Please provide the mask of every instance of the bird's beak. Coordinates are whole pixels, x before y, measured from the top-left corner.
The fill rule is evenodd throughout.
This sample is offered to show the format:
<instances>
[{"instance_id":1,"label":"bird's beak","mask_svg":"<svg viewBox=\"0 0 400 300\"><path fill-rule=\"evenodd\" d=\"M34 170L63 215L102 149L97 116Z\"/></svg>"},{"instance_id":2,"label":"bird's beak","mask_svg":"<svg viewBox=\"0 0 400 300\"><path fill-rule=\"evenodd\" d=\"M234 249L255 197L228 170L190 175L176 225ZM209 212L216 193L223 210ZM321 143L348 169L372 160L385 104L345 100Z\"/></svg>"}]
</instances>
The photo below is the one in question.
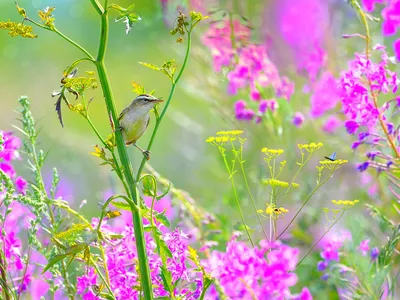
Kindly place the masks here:
<instances>
[{"instance_id":1,"label":"bird's beak","mask_svg":"<svg viewBox=\"0 0 400 300\"><path fill-rule=\"evenodd\" d=\"M153 103L160 103L164 101L165 100L159 99L155 99L150 101Z\"/></svg>"}]
</instances>

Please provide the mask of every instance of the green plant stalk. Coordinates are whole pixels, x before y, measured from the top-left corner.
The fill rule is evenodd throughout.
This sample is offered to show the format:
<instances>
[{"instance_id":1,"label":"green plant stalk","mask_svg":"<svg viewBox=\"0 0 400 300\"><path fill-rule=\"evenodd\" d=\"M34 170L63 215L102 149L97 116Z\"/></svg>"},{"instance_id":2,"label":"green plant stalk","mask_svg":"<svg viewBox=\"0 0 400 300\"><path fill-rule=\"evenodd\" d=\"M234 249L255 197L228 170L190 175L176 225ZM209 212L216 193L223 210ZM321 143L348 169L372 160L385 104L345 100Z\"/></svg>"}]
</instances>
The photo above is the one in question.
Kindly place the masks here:
<instances>
[{"instance_id":1,"label":"green plant stalk","mask_svg":"<svg viewBox=\"0 0 400 300\"><path fill-rule=\"evenodd\" d=\"M291 220L289 223L282 232L278 235L277 239L279 239L291 225L301 211L314 194L320 187L330 179L334 172L333 170L329 175L323 182L319 183L311 193L306 200L302 205L295 215Z\"/></svg>"},{"instance_id":2,"label":"green plant stalk","mask_svg":"<svg viewBox=\"0 0 400 300\"><path fill-rule=\"evenodd\" d=\"M247 190L253 206L254 210L263 232L266 239L268 240L268 236L263 225L263 223L258 212L257 213L257 208L253 197L250 189L248 183L244 168L243 163L240 159L239 161L240 165L245 184Z\"/></svg>"},{"instance_id":3,"label":"green plant stalk","mask_svg":"<svg viewBox=\"0 0 400 300\"><path fill-rule=\"evenodd\" d=\"M330 230L340 219L343 215L345 211L346 210L342 210L342 212L338 218L335 221L324 233L314 244L311 248L299 262L297 263L296 268L299 266L310 253L322 239Z\"/></svg>"},{"instance_id":4,"label":"green plant stalk","mask_svg":"<svg viewBox=\"0 0 400 300\"><path fill-rule=\"evenodd\" d=\"M108 113L110 114L117 129L119 124L110 83L104 62L104 58L106 51L108 39L109 27L108 13L106 9L101 15L101 29L100 42L96 64L97 69L104 95ZM132 210L132 214L138 257L141 281L145 300L149 300L153 299L152 286L144 237L144 231L142 218L140 210ZM137 193L136 182L133 177L131 164L123 137L121 131L116 131L115 134L117 148L123 169L124 175L129 189L127 191L128 197L132 199L135 205L138 205L139 200Z\"/></svg>"},{"instance_id":5,"label":"green plant stalk","mask_svg":"<svg viewBox=\"0 0 400 300\"><path fill-rule=\"evenodd\" d=\"M39 163L37 157L36 151L35 142L36 137L29 137L30 139L31 144L32 148L32 152L31 157L33 158L36 170L37 174L38 172L39 187L44 196L45 196L50 218L51 228L50 227L52 236L53 235L55 234L54 229L54 225L55 221L54 214L52 208L52 204L49 200L45 186ZM61 273L68 291L68 295L71 300L74 299L73 293L73 290L70 284L67 273L66 268L65 262L61 260L61 266L62 268ZM57 245L58 250L60 250L58 246Z\"/></svg>"},{"instance_id":6,"label":"green plant stalk","mask_svg":"<svg viewBox=\"0 0 400 300\"><path fill-rule=\"evenodd\" d=\"M7 281L7 277L5 268L5 264L3 262L3 253L0 253L0 271L1 281L4 283L0 285L1 287L2 285L2 294L4 295L4 299L7 300L11 300L11 297L8 288Z\"/></svg>"},{"instance_id":7,"label":"green plant stalk","mask_svg":"<svg viewBox=\"0 0 400 300\"><path fill-rule=\"evenodd\" d=\"M109 147L101 136L96 127L95 127L88 114L88 105L87 107L83 94L82 96L82 100L84 104L85 110L85 114L84 116L87 121L92 129L95 133L99 140L102 142L103 146L109 150L114 160L116 166L116 170L115 170L117 174L124 186L125 190L129 190L128 189L126 182L123 177L123 174L117 159L115 155L115 152L113 148Z\"/></svg>"},{"instance_id":8,"label":"green plant stalk","mask_svg":"<svg viewBox=\"0 0 400 300\"><path fill-rule=\"evenodd\" d=\"M169 106L176 87L176 86L180 79L186 66L189 57L191 45L191 30L188 30L187 45L187 47L184 60L181 68L176 79L172 82L172 86L167 100L165 106L156 122L153 132L146 150L150 151L153 144L161 122ZM140 177L147 159L144 156L137 172L136 179L136 181L138 181Z\"/></svg>"},{"instance_id":9,"label":"green plant stalk","mask_svg":"<svg viewBox=\"0 0 400 300\"><path fill-rule=\"evenodd\" d=\"M253 247L254 247L254 243L253 242L249 231L245 222L245 220L241 209L240 204L237 193L233 176L234 175L232 171L233 170L230 170L228 163L226 159L226 155L221 153L223 157L224 162L229 175L234 193L237 206L243 225L244 226L249 239Z\"/></svg>"}]
</instances>

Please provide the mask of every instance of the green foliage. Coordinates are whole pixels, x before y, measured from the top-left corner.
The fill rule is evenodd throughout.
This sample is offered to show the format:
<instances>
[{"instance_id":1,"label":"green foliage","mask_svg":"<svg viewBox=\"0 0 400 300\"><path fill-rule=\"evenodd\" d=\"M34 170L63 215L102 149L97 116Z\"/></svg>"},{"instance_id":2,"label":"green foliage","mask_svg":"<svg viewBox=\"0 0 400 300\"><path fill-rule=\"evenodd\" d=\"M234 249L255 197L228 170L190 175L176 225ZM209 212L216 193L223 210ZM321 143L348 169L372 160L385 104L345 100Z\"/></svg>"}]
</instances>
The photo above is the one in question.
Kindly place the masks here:
<instances>
[{"instance_id":1,"label":"green foliage","mask_svg":"<svg viewBox=\"0 0 400 300\"><path fill-rule=\"evenodd\" d=\"M135 13L134 10L134 4L130 5L128 8L124 8L118 5L114 4L113 4L108 7L116 10L119 14L119 16L115 18L115 22L119 22L121 21L126 24L125 25L125 33L128 34L131 30L134 24L140 21L141 20L140 16Z\"/></svg>"}]
</instances>

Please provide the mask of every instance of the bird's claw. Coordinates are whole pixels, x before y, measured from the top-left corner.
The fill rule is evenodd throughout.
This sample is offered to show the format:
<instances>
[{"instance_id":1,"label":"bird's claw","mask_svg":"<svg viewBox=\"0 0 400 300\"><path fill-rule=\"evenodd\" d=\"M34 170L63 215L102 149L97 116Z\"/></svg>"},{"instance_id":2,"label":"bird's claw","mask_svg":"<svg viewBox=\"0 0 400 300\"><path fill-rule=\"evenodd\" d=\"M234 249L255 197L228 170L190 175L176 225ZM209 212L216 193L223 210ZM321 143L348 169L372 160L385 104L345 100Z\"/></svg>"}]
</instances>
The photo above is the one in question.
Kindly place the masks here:
<instances>
[{"instance_id":1,"label":"bird's claw","mask_svg":"<svg viewBox=\"0 0 400 300\"><path fill-rule=\"evenodd\" d=\"M142 152L144 156L145 156L147 160L150 160L150 156L151 152L148 150L146 150Z\"/></svg>"},{"instance_id":2,"label":"bird's claw","mask_svg":"<svg viewBox=\"0 0 400 300\"><path fill-rule=\"evenodd\" d=\"M123 127L121 126L119 126L116 130L115 128L115 132L122 132L123 131Z\"/></svg>"}]
</instances>

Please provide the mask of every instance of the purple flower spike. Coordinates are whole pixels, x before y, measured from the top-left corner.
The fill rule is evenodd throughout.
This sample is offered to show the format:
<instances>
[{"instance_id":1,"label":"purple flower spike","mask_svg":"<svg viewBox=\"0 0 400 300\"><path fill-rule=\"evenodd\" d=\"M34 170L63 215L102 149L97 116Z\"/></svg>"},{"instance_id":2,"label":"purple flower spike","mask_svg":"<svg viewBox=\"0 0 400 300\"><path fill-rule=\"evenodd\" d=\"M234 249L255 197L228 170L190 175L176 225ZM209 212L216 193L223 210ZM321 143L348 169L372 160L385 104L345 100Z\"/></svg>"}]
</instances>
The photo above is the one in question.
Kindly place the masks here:
<instances>
[{"instance_id":1,"label":"purple flower spike","mask_svg":"<svg viewBox=\"0 0 400 300\"><path fill-rule=\"evenodd\" d=\"M328 262L324 260L323 261L319 261L317 265L317 270L320 271L324 271L328 266Z\"/></svg>"},{"instance_id":2,"label":"purple flower spike","mask_svg":"<svg viewBox=\"0 0 400 300\"><path fill-rule=\"evenodd\" d=\"M373 247L375 248L372 248L370 253L371 257L371 258L373 261L376 260L377 256L378 258L379 253L379 249L377 247Z\"/></svg>"},{"instance_id":3,"label":"purple flower spike","mask_svg":"<svg viewBox=\"0 0 400 300\"><path fill-rule=\"evenodd\" d=\"M292 122L295 126L299 128L300 127L301 127L303 123L305 118L304 117L302 113L298 112L296 112L293 117Z\"/></svg>"},{"instance_id":4,"label":"purple flower spike","mask_svg":"<svg viewBox=\"0 0 400 300\"><path fill-rule=\"evenodd\" d=\"M363 172L369 167L369 162L365 162L357 166L358 171Z\"/></svg>"},{"instance_id":5,"label":"purple flower spike","mask_svg":"<svg viewBox=\"0 0 400 300\"><path fill-rule=\"evenodd\" d=\"M329 274L325 273L327 274L325 274L320 278L324 281L327 281L329 278L330 277Z\"/></svg>"},{"instance_id":6,"label":"purple flower spike","mask_svg":"<svg viewBox=\"0 0 400 300\"><path fill-rule=\"evenodd\" d=\"M357 122L351 120L349 121L345 121L345 125L346 129L349 134L354 134L357 130L359 126Z\"/></svg>"}]
</instances>

